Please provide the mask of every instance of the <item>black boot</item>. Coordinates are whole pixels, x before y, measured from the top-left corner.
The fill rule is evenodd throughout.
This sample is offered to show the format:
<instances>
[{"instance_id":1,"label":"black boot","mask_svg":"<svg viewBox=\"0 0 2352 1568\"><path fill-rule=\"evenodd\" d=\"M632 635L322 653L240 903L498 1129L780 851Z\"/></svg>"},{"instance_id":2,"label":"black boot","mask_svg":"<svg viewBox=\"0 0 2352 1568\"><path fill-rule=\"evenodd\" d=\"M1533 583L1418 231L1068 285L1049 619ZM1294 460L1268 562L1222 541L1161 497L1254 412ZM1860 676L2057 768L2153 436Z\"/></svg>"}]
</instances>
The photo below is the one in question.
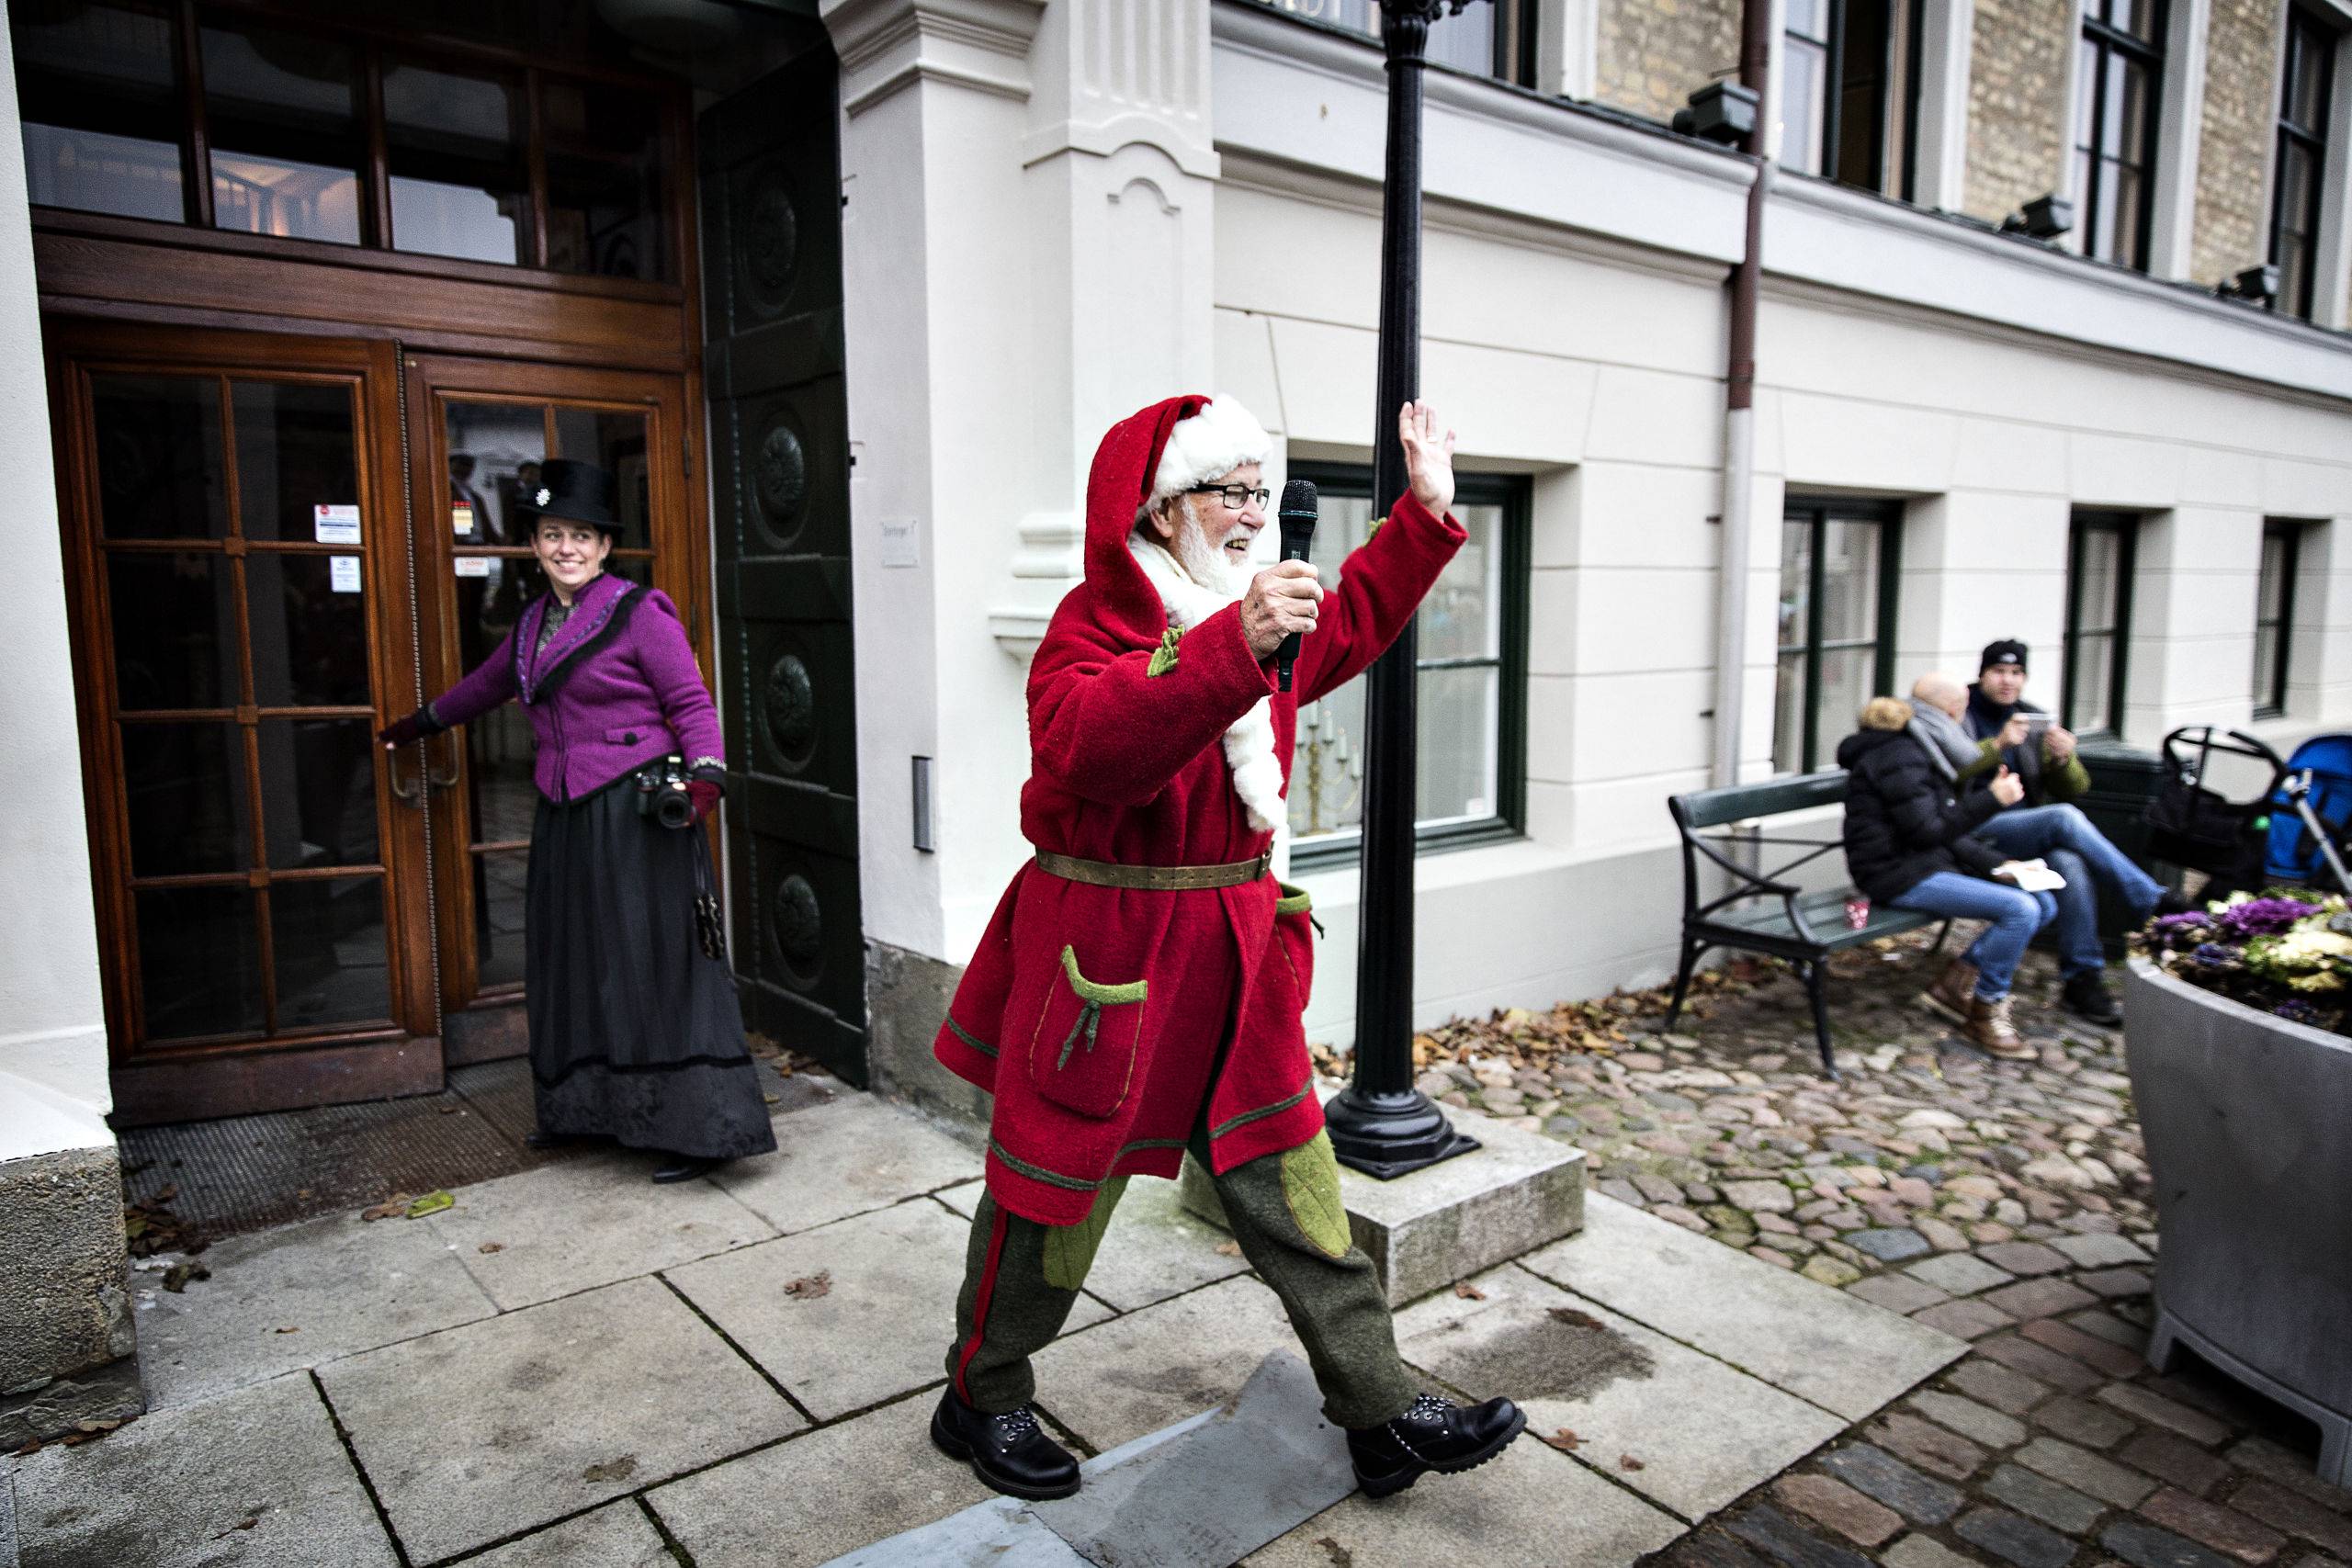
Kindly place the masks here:
<instances>
[{"instance_id":1,"label":"black boot","mask_svg":"<svg viewBox=\"0 0 2352 1568\"><path fill-rule=\"evenodd\" d=\"M703 1175L723 1162L718 1160L701 1158L673 1154L665 1156L664 1163L655 1169L650 1179L654 1184L669 1184L687 1181Z\"/></svg>"},{"instance_id":2,"label":"black boot","mask_svg":"<svg viewBox=\"0 0 2352 1568\"><path fill-rule=\"evenodd\" d=\"M1080 1488L1080 1467L1074 1457L1045 1435L1028 1405L998 1415L986 1414L964 1403L951 1389L944 1391L931 1424L931 1438L943 1454L968 1462L977 1478L995 1491L1024 1499L1047 1500L1073 1495Z\"/></svg>"},{"instance_id":3,"label":"black boot","mask_svg":"<svg viewBox=\"0 0 2352 1568\"><path fill-rule=\"evenodd\" d=\"M1452 1473L1472 1469L1496 1456L1525 1428L1525 1415L1508 1398L1498 1398L1465 1408L1431 1394L1420 1393L1404 1414L1379 1427L1348 1430L1347 1440L1357 1480L1367 1497L1382 1497L1411 1486L1426 1471Z\"/></svg>"},{"instance_id":4,"label":"black boot","mask_svg":"<svg viewBox=\"0 0 2352 1568\"><path fill-rule=\"evenodd\" d=\"M2114 997L2104 985L2102 969L2084 969L2066 978L2062 988L2061 1002L2065 1010L2102 1027L2116 1027L2123 1021L2123 1016Z\"/></svg>"}]
</instances>

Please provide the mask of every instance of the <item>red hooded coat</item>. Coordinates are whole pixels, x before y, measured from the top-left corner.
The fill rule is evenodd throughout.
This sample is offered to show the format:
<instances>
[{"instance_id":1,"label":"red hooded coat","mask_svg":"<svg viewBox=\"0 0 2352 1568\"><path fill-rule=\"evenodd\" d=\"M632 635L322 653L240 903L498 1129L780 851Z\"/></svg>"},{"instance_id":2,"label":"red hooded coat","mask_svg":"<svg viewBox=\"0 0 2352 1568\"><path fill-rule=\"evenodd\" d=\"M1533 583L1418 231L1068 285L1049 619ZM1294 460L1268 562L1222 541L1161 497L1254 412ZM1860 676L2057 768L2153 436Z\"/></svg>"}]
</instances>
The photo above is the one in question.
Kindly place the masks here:
<instances>
[{"instance_id":1,"label":"red hooded coat","mask_svg":"<svg viewBox=\"0 0 2352 1568\"><path fill-rule=\"evenodd\" d=\"M1311 931L1304 895L1286 897L1272 875L1228 888L1170 892L1114 888L1066 881L1028 863L1016 874L989 922L933 1046L941 1064L995 1096L986 1179L1002 1208L1046 1224L1080 1222L1109 1179L1132 1172L1173 1178L1205 1091L1215 1170L1307 1143L1323 1125L1301 1023L1312 976ZM1295 661L1293 693L1277 692L1272 667L1253 658L1234 604L1183 633L1173 663L1154 657L1170 625L1160 599L1127 546L1170 426L1208 400L1195 396L1152 406L1114 426L1098 448L1089 480L1085 579L1064 598L1034 660L1026 689L1034 765L1021 801L1023 835L1040 850L1130 865L1213 864L1248 860L1267 850L1273 835L1251 827L1220 743L1225 730L1261 698L1272 697L1276 752L1287 784L1299 704L1317 700L1362 671L1394 639L1467 535L1450 518L1436 518L1407 494L1370 542L1349 557ZM1203 942L1232 942L1235 989L1219 998L1180 985L1185 953ZM1232 1043L1215 1083L1207 1081L1229 1026Z\"/></svg>"}]
</instances>

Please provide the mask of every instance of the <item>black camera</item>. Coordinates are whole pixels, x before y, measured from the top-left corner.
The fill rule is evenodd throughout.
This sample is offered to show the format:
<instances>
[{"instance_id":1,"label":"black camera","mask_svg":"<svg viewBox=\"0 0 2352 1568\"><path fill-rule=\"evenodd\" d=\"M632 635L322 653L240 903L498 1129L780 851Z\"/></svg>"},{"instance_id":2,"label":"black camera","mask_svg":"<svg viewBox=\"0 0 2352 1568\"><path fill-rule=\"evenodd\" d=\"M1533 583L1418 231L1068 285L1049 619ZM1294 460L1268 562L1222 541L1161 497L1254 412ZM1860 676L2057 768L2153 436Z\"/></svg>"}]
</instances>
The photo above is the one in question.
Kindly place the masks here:
<instances>
[{"instance_id":1,"label":"black camera","mask_svg":"<svg viewBox=\"0 0 2352 1568\"><path fill-rule=\"evenodd\" d=\"M695 812L683 758L673 754L639 771L635 779L637 812L669 829L685 829L693 824Z\"/></svg>"}]
</instances>

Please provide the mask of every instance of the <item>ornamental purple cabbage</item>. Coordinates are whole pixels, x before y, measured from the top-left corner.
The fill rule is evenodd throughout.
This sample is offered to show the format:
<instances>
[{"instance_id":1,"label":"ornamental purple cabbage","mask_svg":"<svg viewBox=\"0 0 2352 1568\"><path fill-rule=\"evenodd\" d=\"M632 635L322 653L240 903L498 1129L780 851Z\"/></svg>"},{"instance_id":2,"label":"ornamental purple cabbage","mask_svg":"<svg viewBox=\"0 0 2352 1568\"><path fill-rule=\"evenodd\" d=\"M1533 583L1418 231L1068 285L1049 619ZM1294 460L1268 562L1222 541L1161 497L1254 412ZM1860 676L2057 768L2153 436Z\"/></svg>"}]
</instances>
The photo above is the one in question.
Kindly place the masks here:
<instances>
[{"instance_id":1,"label":"ornamental purple cabbage","mask_svg":"<svg viewBox=\"0 0 2352 1568\"><path fill-rule=\"evenodd\" d=\"M2319 907L2292 898L2255 898L2221 909L2214 923L2224 932L2242 941L2252 936L2281 933L2316 911Z\"/></svg>"}]
</instances>

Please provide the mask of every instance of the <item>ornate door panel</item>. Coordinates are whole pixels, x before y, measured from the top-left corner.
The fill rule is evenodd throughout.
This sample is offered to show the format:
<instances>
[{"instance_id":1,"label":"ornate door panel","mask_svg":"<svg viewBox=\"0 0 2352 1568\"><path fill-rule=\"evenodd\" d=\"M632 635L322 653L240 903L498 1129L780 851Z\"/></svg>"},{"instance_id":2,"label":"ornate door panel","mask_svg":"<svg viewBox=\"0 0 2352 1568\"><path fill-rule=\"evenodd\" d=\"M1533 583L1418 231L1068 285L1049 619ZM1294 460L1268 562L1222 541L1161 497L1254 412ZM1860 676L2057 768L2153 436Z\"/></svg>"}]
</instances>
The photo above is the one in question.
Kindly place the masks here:
<instances>
[{"instance_id":1,"label":"ornate door panel","mask_svg":"<svg viewBox=\"0 0 2352 1568\"><path fill-rule=\"evenodd\" d=\"M735 956L749 1025L865 1082L864 947L859 903L846 411L843 378L836 62L820 49L706 112L700 123L708 400L714 465L720 663L729 685L721 704L728 729Z\"/></svg>"},{"instance_id":2,"label":"ornate door panel","mask_svg":"<svg viewBox=\"0 0 2352 1568\"><path fill-rule=\"evenodd\" d=\"M51 321L45 323L84 745L84 772L119 1121L135 1123L428 1090L440 1084L418 779L371 742L379 710L401 705L416 681L399 457L397 363L391 344Z\"/></svg>"}]
</instances>

